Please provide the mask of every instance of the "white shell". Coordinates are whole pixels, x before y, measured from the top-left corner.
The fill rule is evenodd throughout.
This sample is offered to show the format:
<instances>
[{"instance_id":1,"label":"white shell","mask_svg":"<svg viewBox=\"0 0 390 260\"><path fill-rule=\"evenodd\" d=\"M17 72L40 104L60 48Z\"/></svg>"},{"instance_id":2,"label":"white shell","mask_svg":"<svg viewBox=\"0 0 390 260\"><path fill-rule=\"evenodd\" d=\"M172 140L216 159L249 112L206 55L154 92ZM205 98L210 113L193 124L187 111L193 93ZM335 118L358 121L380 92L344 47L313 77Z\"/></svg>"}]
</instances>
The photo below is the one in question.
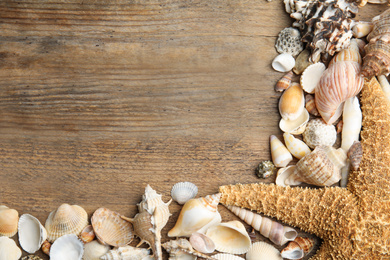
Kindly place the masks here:
<instances>
[{"instance_id":1,"label":"white shell","mask_svg":"<svg viewBox=\"0 0 390 260\"><path fill-rule=\"evenodd\" d=\"M70 260L68 259L77 260L81 260L83 255L84 247L84 245L82 241L78 239L78 237L74 234L69 234L61 237L55 240L50 249L50 259L53 260Z\"/></svg>"},{"instance_id":2,"label":"white shell","mask_svg":"<svg viewBox=\"0 0 390 260\"><path fill-rule=\"evenodd\" d=\"M253 243L250 249L246 255L246 260L281 260L283 259L279 252L276 248L269 244L264 242L255 242L257 243Z\"/></svg>"},{"instance_id":3,"label":"white shell","mask_svg":"<svg viewBox=\"0 0 390 260\"><path fill-rule=\"evenodd\" d=\"M47 239L47 234L46 230L37 218L29 214L24 214L19 218L18 230L19 242L24 251L28 252L28 253L32 254L39 250L44 241Z\"/></svg>"},{"instance_id":4,"label":"white shell","mask_svg":"<svg viewBox=\"0 0 390 260\"><path fill-rule=\"evenodd\" d=\"M287 72L291 70L295 65L295 61L294 57L290 54L286 53L282 53L276 57L275 58L272 63L272 67L277 71L282 72Z\"/></svg>"},{"instance_id":5,"label":"white shell","mask_svg":"<svg viewBox=\"0 0 390 260\"><path fill-rule=\"evenodd\" d=\"M216 250L227 253L236 254L242 254L246 253L249 249L251 245L251 240L246 230L244 225L239 221L232 221L224 223L210 227L205 234L212 239L215 244Z\"/></svg>"},{"instance_id":6,"label":"white shell","mask_svg":"<svg viewBox=\"0 0 390 260\"><path fill-rule=\"evenodd\" d=\"M192 247L199 252L208 254L209 253L213 253L215 250L215 245L213 241L208 237L204 234L199 232L195 232L190 236L189 240L190 242Z\"/></svg>"},{"instance_id":7,"label":"white shell","mask_svg":"<svg viewBox=\"0 0 390 260\"><path fill-rule=\"evenodd\" d=\"M367 36L372 30L374 26L372 22L358 21L360 22L356 22L355 24L352 28L353 36L356 38L361 38ZM386 0L385 2L387 2Z\"/></svg>"},{"instance_id":8,"label":"white shell","mask_svg":"<svg viewBox=\"0 0 390 260\"><path fill-rule=\"evenodd\" d=\"M282 118L279 123L279 128L284 132L294 134L296 135L301 134L305 131L306 126L310 118L309 112L308 112L306 108L305 108L302 113L297 119L293 120L286 120Z\"/></svg>"},{"instance_id":9,"label":"white shell","mask_svg":"<svg viewBox=\"0 0 390 260\"><path fill-rule=\"evenodd\" d=\"M283 258L290 259L294 260L303 258L304 254L304 252L303 250L297 242L292 241L281 251L281 255Z\"/></svg>"},{"instance_id":10,"label":"white shell","mask_svg":"<svg viewBox=\"0 0 390 260\"><path fill-rule=\"evenodd\" d=\"M296 166L294 165L292 165L284 168L280 168L277 173L277 176L275 181L276 185L282 186L282 187L299 185L302 184L302 183L297 175L295 174L294 173Z\"/></svg>"},{"instance_id":11,"label":"white shell","mask_svg":"<svg viewBox=\"0 0 390 260\"><path fill-rule=\"evenodd\" d=\"M84 249L83 260L100 260L100 257L104 255L110 250L110 246L101 244L96 240L94 240L84 245Z\"/></svg>"},{"instance_id":12,"label":"white shell","mask_svg":"<svg viewBox=\"0 0 390 260\"><path fill-rule=\"evenodd\" d=\"M319 62L318 62L308 66L303 72L300 78L300 83L304 91L308 93L313 94L318 83L319 82L322 75L326 68L326 67L323 63Z\"/></svg>"},{"instance_id":13,"label":"white shell","mask_svg":"<svg viewBox=\"0 0 390 260\"><path fill-rule=\"evenodd\" d=\"M213 255L213 258L220 260L245 260L244 258L230 254L218 253L220 254Z\"/></svg>"},{"instance_id":14,"label":"white shell","mask_svg":"<svg viewBox=\"0 0 390 260\"><path fill-rule=\"evenodd\" d=\"M195 198L198 192L198 187L194 184L190 182L179 182L174 185L171 190L171 198L179 204L182 205L189 200Z\"/></svg>"},{"instance_id":15,"label":"white shell","mask_svg":"<svg viewBox=\"0 0 390 260\"><path fill-rule=\"evenodd\" d=\"M293 156L299 159L303 158L305 156L311 152L310 148L302 141L296 138L292 135L288 133L284 133L283 135L285 143L287 148Z\"/></svg>"},{"instance_id":16,"label":"white shell","mask_svg":"<svg viewBox=\"0 0 390 260\"><path fill-rule=\"evenodd\" d=\"M126 245L128 246L119 247L110 251L100 258L102 260L142 260L147 259L150 255L150 250L143 248L137 248L132 246Z\"/></svg>"},{"instance_id":17,"label":"white shell","mask_svg":"<svg viewBox=\"0 0 390 260\"><path fill-rule=\"evenodd\" d=\"M0 239L0 259L3 260L17 260L21 257L22 253L22 252L16 244L15 241L5 236L1 236Z\"/></svg>"},{"instance_id":18,"label":"white shell","mask_svg":"<svg viewBox=\"0 0 390 260\"><path fill-rule=\"evenodd\" d=\"M387 99L390 101L390 85L385 75L381 75L377 77L378 80L382 89L382 90L384 93Z\"/></svg>"},{"instance_id":19,"label":"white shell","mask_svg":"<svg viewBox=\"0 0 390 260\"><path fill-rule=\"evenodd\" d=\"M286 167L288 163L292 161L292 159L293 159L291 154L281 141L275 136L271 134L270 139L270 143L272 160L275 166L278 167Z\"/></svg>"},{"instance_id":20,"label":"white shell","mask_svg":"<svg viewBox=\"0 0 390 260\"><path fill-rule=\"evenodd\" d=\"M359 101L357 97L353 97L346 100L344 104L343 117L343 127L341 136L342 136L341 143L341 147L346 153L354 142L359 140L360 133L362 125L362 110L361 112Z\"/></svg>"}]
</instances>

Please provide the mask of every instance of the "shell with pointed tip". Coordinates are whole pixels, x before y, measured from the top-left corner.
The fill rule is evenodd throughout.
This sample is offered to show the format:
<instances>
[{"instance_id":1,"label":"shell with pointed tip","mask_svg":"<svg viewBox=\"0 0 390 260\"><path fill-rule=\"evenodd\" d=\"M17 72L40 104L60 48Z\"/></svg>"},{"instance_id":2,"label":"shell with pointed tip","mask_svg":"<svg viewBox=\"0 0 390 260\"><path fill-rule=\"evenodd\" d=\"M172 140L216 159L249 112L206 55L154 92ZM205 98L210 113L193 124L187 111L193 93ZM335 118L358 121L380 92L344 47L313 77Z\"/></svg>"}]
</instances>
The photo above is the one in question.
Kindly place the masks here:
<instances>
[{"instance_id":1,"label":"shell with pointed tip","mask_svg":"<svg viewBox=\"0 0 390 260\"><path fill-rule=\"evenodd\" d=\"M213 255L214 258L220 260L245 260L244 258L230 254L218 253L220 254L217 254Z\"/></svg>"},{"instance_id":2,"label":"shell with pointed tip","mask_svg":"<svg viewBox=\"0 0 390 260\"><path fill-rule=\"evenodd\" d=\"M337 137L337 132L335 126L326 124L322 119L318 118L319 119L313 119L309 121L304 132L303 133L303 140L309 147L313 149L317 146L322 145L332 146L336 141Z\"/></svg>"},{"instance_id":3,"label":"shell with pointed tip","mask_svg":"<svg viewBox=\"0 0 390 260\"><path fill-rule=\"evenodd\" d=\"M305 97L305 107L310 114L314 116L319 116L319 113L315 105L315 103L314 96L310 94L306 94Z\"/></svg>"},{"instance_id":4,"label":"shell with pointed tip","mask_svg":"<svg viewBox=\"0 0 390 260\"><path fill-rule=\"evenodd\" d=\"M298 185L302 184L302 183L299 178L299 177L294 174L296 166L294 165L292 165L284 168L280 168L277 173L277 178L276 176L275 184L283 187L290 186Z\"/></svg>"},{"instance_id":5,"label":"shell with pointed tip","mask_svg":"<svg viewBox=\"0 0 390 260\"><path fill-rule=\"evenodd\" d=\"M50 255L50 249L52 244L49 241L45 240L42 245L41 248L43 253L47 254L45 255Z\"/></svg>"},{"instance_id":6,"label":"shell with pointed tip","mask_svg":"<svg viewBox=\"0 0 390 260\"><path fill-rule=\"evenodd\" d=\"M308 66L303 72L300 78L300 83L302 87L303 90L308 93L313 94L317 85L319 82L322 75L326 68L326 67L323 63L319 62L318 62Z\"/></svg>"},{"instance_id":7,"label":"shell with pointed tip","mask_svg":"<svg viewBox=\"0 0 390 260\"><path fill-rule=\"evenodd\" d=\"M283 93L280 97L278 107L279 105L279 110L280 114L284 120L294 120L298 118L302 113L304 109L304 94L302 89L299 83L292 83Z\"/></svg>"},{"instance_id":8,"label":"shell with pointed tip","mask_svg":"<svg viewBox=\"0 0 390 260\"><path fill-rule=\"evenodd\" d=\"M47 234L46 230L37 218L29 214L23 214L19 220L18 231L19 241L20 245L23 249L25 251L32 254L39 250L44 241L47 239Z\"/></svg>"},{"instance_id":9,"label":"shell with pointed tip","mask_svg":"<svg viewBox=\"0 0 390 260\"><path fill-rule=\"evenodd\" d=\"M110 246L108 245L104 245L100 243L96 240L94 240L84 245L84 249L83 260L100 260L100 256L101 257L110 251Z\"/></svg>"},{"instance_id":10,"label":"shell with pointed tip","mask_svg":"<svg viewBox=\"0 0 390 260\"><path fill-rule=\"evenodd\" d=\"M253 243L251 247L246 256L246 260L282 260L282 255L281 257L280 253L276 248L269 244L264 242L255 242L257 243Z\"/></svg>"},{"instance_id":11,"label":"shell with pointed tip","mask_svg":"<svg viewBox=\"0 0 390 260\"><path fill-rule=\"evenodd\" d=\"M302 141L296 138L292 135L288 133L284 133L283 135L285 143L287 148L293 156L299 159L303 158L305 156L311 152L310 148Z\"/></svg>"},{"instance_id":12,"label":"shell with pointed tip","mask_svg":"<svg viewBox=\"0 0 390 260\"><path fill-rule=\"evenodd\" d=\"M349 159L354 170L357 170L359 166L363 156L363 152L361 143L359 141L355 141L350 148L347 153L347 155Z\"/></svg>"},{"instance_id":13,"label":"shell with pointed tip","mask_svg":"<svg viewBox=\"0 0 390 260\"><path fill-rule=\"evenodd\" d=\"M125 247L121 247L111 250L105 254L99 259L103 260L142 260L149 256L150 256L150 250L143 248L138 248L131 246L123 246Z\"/></svg>"},{"instance_id":14,"label":"shell with pointed tip","mask_svg":"<svg viewBox=\"0 0 390 260\"><path fill-rule=\"evenodd\" d=\"M21 257L22 253L22 252L16 244L15 241L6 236L2 236L1 238L0 236L0 259L9 260L17 260Z\"/></svg>"},{"instance_id":15,"label":"shell with pointed tip","mask_svg":"<svg viewBox=\"0 0 390 260\"><path fill-rule=\"evenodd\" d=\"M18 229L18 225L19 217L18 213L15 209L11 209L4 205L0 205L0 236L4 236L11 237L15 235L17 233Z\"/></svg>"},{"instance_id":16,"label":"shell with pointed tip","mask_svg":"<svg viewBox=\"0 0 390 260\"><path fill-rule=\"evenodd\" d=\"M235 254L242 254L246 253L249 249L251 245L251 240L246 230L244 225L239 221L229 221L231 222L221 223L211 227L206 231L206 235L214 242L216 249L221 252Z\"/></svg>"},{"instance_id":17,"label":"shell with pointed tip","mask_svg":"<svg viewBox=\"0 0 390 260\"><path fill-rule=\"evenodd\" d=\"M297 119L293 120L285 120L282 118L279 123L279 128L284 132L294 134L296 135L301 134L305 131L306 126L310 118L310 116L307 109L304 109L302 113Z\"/></svg>"},{"instance_id":18,"label":"shell with pointed tip","mask_svg":"<svg viewBox=\"0 0 390 260\"><path fill-rule=\"evenodd\" d=\"M171 240L162 244L162 246L170 255L170 259L183 259L182 256L186 254L187 255L204 258L207 259L215 259L211 257L195 250L193 248L188 240L181 238L183 239Z\"/></svg>"},{"instance_id":19,"label":"shell with pointed tip","mask_svg":"<svg viewBox=\"0 0 390 260\"><path fill-rule=\"evenodd\" d=\"M213 253L215 250L215 245L213 241L208 237L204 234L199 232L195 232L190 236L189 240L193 248L199 252L208 254L209 253Z\"/></svg>"},{"instance_id":20,"label":"shell with pointed tip","mask_svg":"<svg viewBox=\"0 0 390 260\"><path fill-rule=\"evenodd\" d=\"M304 252L297 242L292 241L288 243L288 244L283 250L282 248L281 255L282 257L288 259L300 259L304 256Z\"/></svg>"},{"instance_id":21,"label":"shell with pointed tip","mask_svg":"<svg viewBox=\"0 0 390 260\"><path fill-rule=\"evenodd\" d=\"M293 241L297 236L298 233L292 227L284 226L277 222L246 209L235 206L228 206L226 207L241 219L258 231L264 236L270 239L274 243L278 245L283 245L289 241Z\"/></svg>"},{"instance_id":22,"label":"shell with pointed tip","mask_svg":"<svg viewBox=\"0 0 390 260\"><path fill-rule=\"evenodd\" d=\"M198 187L194 184L190 182L179 182L174 185L171 190L171 198L179 204L182 205L189 200L195 198L198 192Z\"/></svg>"},{"instance_id":23,"label":"shell with pointed tip","mask_svg":"<svg viewBox=\"0 0 390 260\"><path fill-rule=\"evenodd\" d=\"M123 246L128 244L132 241L133 237L133 228L131 224L127 221L122 219L119 213L110 210L105 208L99 208L93 213L91 220L92 225L96 236L101 243L108 244L117 247Z\"/></svg>"},{"instance_id":24,"label":"shell with pointed tip","mask_svg":"<svg viewBox=\"0 0 390 260\"><path fill-rule=\"evenodd\" d=\"M284 91L286 89L290 86L293 75L294 74L293 71L290 71L287 73L279 80L278 81L275 86L275 91L280 92Z\"/></svg>"},{"instance_id":25,"label":"shell with pointed tip","mask_svg":"<svg viewBox=\"0 0 390 260\"><path fill-rule=\"evenodd\" d=\"M357 97L353 97L346 100L344 105L343 114L343 126L341 136L341 148L346 152L348 151L354 142L359 140L362 123L362 110L361 112L359 101Z\"/></svg>"},{"instance_id":26,"label":"shell with pointed tip","mask_svg":"<svg viewBox=\"0 0 390 260\"><path fill-rule=\"evenodd\" d=\"M197 231L215 219L219 215L217 207L221 196L220 192L219 194L208 195L204 197L188 200L184 205L181 210L177 221L175 225L168 233L168 237L174 237L185 236L189 237L193 232Z\"/></svg>"},{"instance_id":27,"label":"shell with pointed tip","mask_svg":"<svg viewBox=\"0 0 390 260\"><path fill-rule=\"evenodd\" d=\"M53 260L70 260L68 259L77 260L81 260L83 255L84 249L84 243L80 240L78 238L75 234L69 234L62 236L55 240L55 241L52 245L50 251L50 259Z\"/></svg>"},{"instance_id":28,"label":"shell with pointed tip","mask_svg":"<svg viewBox=\"0 0 390 260\"><path fill-rule=\"evenodd\" d=\"M83 243L88 243L95 239L95 234L92 225L87 225L82 231L79 237L81 241L85 242Z\"/></svg>"},{"instance_id":29,"label":"shell with pointed tip","mask_svg":"<svg viewBox=\"0 0 390 260\"><path fill-rule=\"evenodd\" d=\"M359 49L358 43L356 39L352 39L349 46L346 48L337 53L332 59L328 65L329 66L336 62L341 61L353 61L359 63L360 65L362 64L362 60Z\"/></svg>"},{"instance_id":30,"label":"shell with pointed tip","mask_svg":"<svg viewBox=\"0 0 390 260\"><path fill-rule=\"evenodd\" d=\"M51 212L48 217L45 223L45 227L47 231L48 237L48 242L54 242L58 238L64 235L71 234L75 234L77 237L81 232L88 224L88 215L86 211L81 207L77 205L62 204L58 209Z\"/></svg>"},{"instance_id":31,"label":"shell with pointed tip","mask_svg":"<svg viewBox=\"0 0 390 260\"><path fill-rule=\"evenodd\" d=\"M286 53L281 53L283 54L279 54L277 57L276 56L272 62L272 66L274 70L281 72L287 72L291 70L292 70L295 65L295 61L294 57L290 54Z\"/></svg>"},{"instance_id":32,"label":"shell with pointed tip","mask_svg":"<svg viewBox=\"0 0 390 260\"><path fill-rule=\"evenodd\" d=\"M164 203L162 200L162 195L157 193L149 184L145 187L145 191L142 197L142 201L138 204L137 204L139 212L147 211L150 213L148 214L153 214L156 208L157 207L161 207L168 208L169 205L171 201ZM169 215L168 218L159 220L160 222L161 220L160 226L165 226L166 222L168 221Z\"/></svg>"},{"instance_id":33,"label":"shell with pointed tip","mask_svg":"<svg viewBox=\"0 0 390 260\"><path fill-rule=\"evenodd\" d=\"M307 254L311 252L311 251L314 247L314 239L307 237L296 237L294 240L294 242L298 243L298 244L303 250L305 254Z\"/></svg>"},{"instance_id":34,"label":"shell with pointed tip","mask_svg":"<svg viewBox=\"0 0 390 260\"><path fill-rule=\"evenodd\" d=\"M293 159L291 154L288 150L283 144L276 136L272 135L270 137L270 143L272 160L275 166L278 167L286 167L289 162Z\"/></svg>"}]
</instances>

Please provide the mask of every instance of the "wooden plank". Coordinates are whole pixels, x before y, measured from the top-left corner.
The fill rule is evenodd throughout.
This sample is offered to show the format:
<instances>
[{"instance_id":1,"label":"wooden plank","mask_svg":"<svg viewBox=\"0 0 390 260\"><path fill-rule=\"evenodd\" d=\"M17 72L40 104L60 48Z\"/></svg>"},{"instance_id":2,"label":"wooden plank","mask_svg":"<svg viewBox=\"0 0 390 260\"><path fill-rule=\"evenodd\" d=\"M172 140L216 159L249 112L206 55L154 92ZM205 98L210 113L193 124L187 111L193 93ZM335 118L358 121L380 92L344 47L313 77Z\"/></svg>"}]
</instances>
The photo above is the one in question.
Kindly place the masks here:
<instances>
[{"instance_id":1,"label":"wooden plank","mask_svg":"<svg viewBox=\"0 0 390 260\"><path fill-rule=\"evenodd\" d=\"M79 204L91 215L98 207L106 207L132 217L147 183L163 195L163 200L168 202L171 186L178 181L191 181L199 186L199 196L216 193L220 185L239 182L248 183L261 181L254 175L254 169L260 161L270 159L268 139L271 134L280 135L277 105L279 93L274 92L273 86L281 74L272 70L270 64L275 55L274 42L279 31L292 24L281 1L238 0L234 1L129 1L86 0L52 1L0 1L0 151L1 179L0 203L37 217L44 223L49 213L63 203ZM384 6L368 6L363 8L359 18L366 21L381 12ZM172 203L170 207L173 214L163 233L166 242L166 233L174 224L181 206ZM223 221L237 219L220 205Z\"/></svg>"}]
</instances>

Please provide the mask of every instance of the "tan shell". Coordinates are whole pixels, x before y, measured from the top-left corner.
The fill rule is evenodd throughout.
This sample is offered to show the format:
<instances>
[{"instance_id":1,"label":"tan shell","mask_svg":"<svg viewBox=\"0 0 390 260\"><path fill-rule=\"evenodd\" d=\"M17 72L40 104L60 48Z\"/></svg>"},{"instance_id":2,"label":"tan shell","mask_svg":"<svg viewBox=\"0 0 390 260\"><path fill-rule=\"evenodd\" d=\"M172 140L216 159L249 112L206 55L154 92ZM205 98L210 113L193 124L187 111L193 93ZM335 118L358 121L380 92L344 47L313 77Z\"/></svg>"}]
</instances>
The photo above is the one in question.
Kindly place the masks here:
<instances>
[{"instance_id":1,"label":"tan shell","mask_svg":"<svg viewBox=\"0 0 390 260\"><path fill-rule=\"evenodd\" d=\"M18 260L22 256L22 252L16 244L15 241L6 236L2 236L1 238L0 236L0 259L3 260Z\"/></svg>"},{"instance_id":2,"label":"tan shell","mask_svg":"<svg viewBox=\"0 0 390 260\"><path fill-rule=\"evenodd\" d=\"M315 244L314 239L307 237L296 237L294 240L294 242L298 243L298 244L303 250L305 254L307 254L311 252L314 247Z\"/></svg>"},{"instance_id":3,"label":"tan shell","mask_svg":"<svg viewBox=\"0 0 390 260\"><path fill-rule=\"evenodd\" d=\"M122 219L119 213L110 210L105 208L99 208L93 213L91 220L92 225L96 236L101 243L107 244L118 247L123 246L128 244L132 241L133 237L133 228L131 224L127 221Z\"/></svg>"},{"instance_id":4,"label":"tan shell","mask_svg":"<svg viewBox=\"0 0 390 260\"><path fill-rule=\"evenodd\" d=\"M278 167L286 167L289 162L293 159L291 154L285 146L276 136L272 135L270 137L270 144L272 160L275 166Z\"/></svg>"},{"instance_id":5,"label":"tan shell","mask_svg":"<svg viewBox=\"0 0 390 260\"><path fill-rule=\"evenodd\" d=\"M88 224L88 215L86 211L81 207L77 205L62 204L58 209L51 212L48 217L45 223L45 227L47 231L48 236L47 240L50 242L54 242L58 238L64 235L71 234L75 234L77 237L81 232Z\"/></svg>"},{"instance_id":6,"label":"tan shell","mask_svg":"<svg viewBox=\"0 0 390 260\"><path fill-rule=\"evenodd\" d=\"M302 89L299 83L292 83L289 88L286 89L283 93L279 100L279 110L280 114L284 120L294 120L296 119L303 113L304 109L304 94Z\"/></svg>"},{"instance_id":7,"label":"tan shell","mask_svg":"<svg viewBox=\"0 0 390 260\"><path fill-rule=\"evenodd\" d=\"M288 133L284 133L283 135L285 143L285 144L287 148L293 156L299 159L303 158L305 156L311 152L310 148L302 141L300 139L296 138L292 135Z\"/></svg>"},{"instance_id":8,"label":"tan shell","mask_svg":"<svg viewBox=\"0 0 390 260\"><path fill-rule=\"evenodd\" d=\"M348 157L354 170L357 170L359 166L363 156L363 151L361 143L359 141L355 141L348 151L347 154Z\"/></svg>"},{"instance_id":9,"label":"tan shell","mask_svg":"<svg viewBox=\"0 0 390 260\"><path fill-rule=\"evenodd\" d=\"M326 124L322 119L318 118L319 119L313 119L309 121L304 132L303 133L303 140L309 147L313 149L317 146L322 145L331 146L335 143L337 138L337 134L335 126Z\"/></svg>"},{"instance_id":10,"label":"tan shell","mask_svg":"<svg viewBox=\"0 0 390 260\"><path fill-rule=\"evenodd\" d=\"M47 254L45 255L50 255L50 253L51 243L49 241L45 240L42 245L41 248L43 253Z\"/></svg>"},{"instance_id":11,"label":"tan shell","mask_svg":"<svg viewBox=\"0 0 390 260\"><path fill-rule=\"evenodd\" d=\"M292 78L294 73L291 71L290 71L284 75L276 84L275 87L275 91L280 92L284 91L285 90L290 86Z\"/></svg>"},{"instance_id":12,"label":"tan shell","mask_svg":"<svg viewBox=\"0 0 390 260\"><path fill-rule=\"evenodd\" d=\"M282 257L288 259L299 259L303 258L304 254L304 253L303 249L299 246L299 244L293 241L292 241L288 243L288 245L284 248L282 249L281 254Z\"/></svg>"},{"instance_id":13,"label":"tan shell","mask_svg":"<svg viewBox=\"0 0 390 260\"><path fill-rule=\"evenodd\" d=\"M352 28L353 36L356 38L361 38L367 36L372 30L374 26L372 22L370 22L358 21Z\"/></svg>"},{"instance_id":14,"label":"tan shell","mask_svg":"<svg viewBox=\"0 0 390 260\"><path fill-rule=\"evenodd\" d=\"M309 65L313 64L313 62L310 60L310 52L307 48L300 53L296 59L296 61L295 65L292 71L298 75L300 75ZM319 61L319 56L318 58L314 63L317 62Z\"/></svg>"},{"instance_id":15,"label":"tan shell","mask_svg":"<svg viewBox=\"0 0 390 260\"><path fill-rule=\"evenodd\" d=\"M314 116L318 116L320 115L316 107L315 103L314 96L310 94L306 94L305 97L305 107L310 114Z\"/></svg>"},{"instance_id":16,"label":"tan shell","mask_svg":"<svg viewBox=\"0 0 390 260\"><path fill-rule=\"evenodd\" d=\"M181 238L183 239L171 240L162 244L162 246L170 255L170 259L179 259L181 258L175 256L184 254L191 255L193 256L211 260L216 258L214 258L199 252L193 249L193 248L188 240Z\"/></svg>"},{"instance_id":17,"label":"tan shell","mask_svg":"<svg viewBox=\"0 0 390 260\"><path fill-rule=\"evenodd\" d=\"M92 225L87 225L82 231L79 237L82 242L84 243L88 243L95 239L95 234Z\"/></svg>"},{"instance_id":18,"label":"tan shell","mask_svg":"<svg viewBox=\"0 0 390 260\"><path fill-rule=\"evenodd\" d=\"M328 65L329 66L336 62L341 61L353 61L359 63L360 65L362 64L362 60L359 49L358 43L356 39L352 39L348 48L342 50L336 54Z\"/></svg>"},{"instance_id":19,"label":"tan shell","mask_svg":"<svg viewBox=\"0 0 390 260\"><path fill-rule=\"evenodd\" d=\"M17 233L18 229L19 214L18 213L15 209L11 209L4 205L0 205L0 236L4 236L11 237L15 235Z\"/></svg>"},{"instance_id":20,"label":"tan shell","mask_svg":"<svg viewBox=\"0 0 390 260\"><path fill-rule=\"evenodd\" d=\"M149 255L150 257L150 250L143 248L138 248L130 246L124 246L109 251L100 258L102 260L130 260L132 259L137 260L141 260L146 259Z\"/></svg>"},{"instance_id":21,"label":"tan shell","mask_svg":"<svg viewBox=\"0 0 390 260\"><path fill-rule=\"evenodd\" d=\"M83 260L100 260L100 256L101 257L109 252L110 248L110 246L108 245L104 245L100 243L96 240L94 240L84 245L84 249Z\"/></svg>"}]
</instances>

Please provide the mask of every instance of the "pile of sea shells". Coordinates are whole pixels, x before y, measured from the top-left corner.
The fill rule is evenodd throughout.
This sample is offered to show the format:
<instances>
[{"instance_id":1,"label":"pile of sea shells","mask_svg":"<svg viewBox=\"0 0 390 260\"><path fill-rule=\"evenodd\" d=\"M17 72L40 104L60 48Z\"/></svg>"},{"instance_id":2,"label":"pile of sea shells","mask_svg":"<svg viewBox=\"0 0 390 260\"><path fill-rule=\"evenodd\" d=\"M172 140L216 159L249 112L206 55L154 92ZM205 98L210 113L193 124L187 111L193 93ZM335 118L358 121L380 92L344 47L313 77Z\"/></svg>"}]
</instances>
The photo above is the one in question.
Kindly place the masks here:
<instances>
[{"instance_id":1,"label":"pile of sea shells","mask_svg":"<svg viewBox=\"0 0 390 260\"><path fill-rule=\"evenodd\" d=\"M225 260L245 259L238 255L246 254L246 259L300 259L314 247L314 239L299 237L296 230L248 210L232 206L227 208L240 219L223 222L218 207L221 193L213 194L202 197L196 197L198 189L195 184L188 182L179 182L172 187L170 201L164 202L161 195L147 185L141 201L138 205L138 212L132 219L105 208L96 209L89 221L87 212L81 207L77 205L62 204L55 210L50 213L43 226L37 218L27 213L19 217L18 211L0 205L0 260L16 260L21 258L22 251L11 237L18 233L20 247L29 254L34 254L40 249L54 260L144 260L163 260L163 249L167 251L170 260L179 259L221 259ZM183 205L175 225L168 233L168 237L176 238L163 243L161 241L161 232L171 215L168 208L173 198L178 204ZM248 224L271 242L252 242L252 237L247 231L244 223ZM133 240L137 236L141 241L136 247L129 245ZM38 256L30 255L22 259L31 259L40 260ZM270 243L280 246L287 244L285 248L280 251ZM148 248L138 247L144 243L148 244Z\"/></svg>"}]
</instances>

